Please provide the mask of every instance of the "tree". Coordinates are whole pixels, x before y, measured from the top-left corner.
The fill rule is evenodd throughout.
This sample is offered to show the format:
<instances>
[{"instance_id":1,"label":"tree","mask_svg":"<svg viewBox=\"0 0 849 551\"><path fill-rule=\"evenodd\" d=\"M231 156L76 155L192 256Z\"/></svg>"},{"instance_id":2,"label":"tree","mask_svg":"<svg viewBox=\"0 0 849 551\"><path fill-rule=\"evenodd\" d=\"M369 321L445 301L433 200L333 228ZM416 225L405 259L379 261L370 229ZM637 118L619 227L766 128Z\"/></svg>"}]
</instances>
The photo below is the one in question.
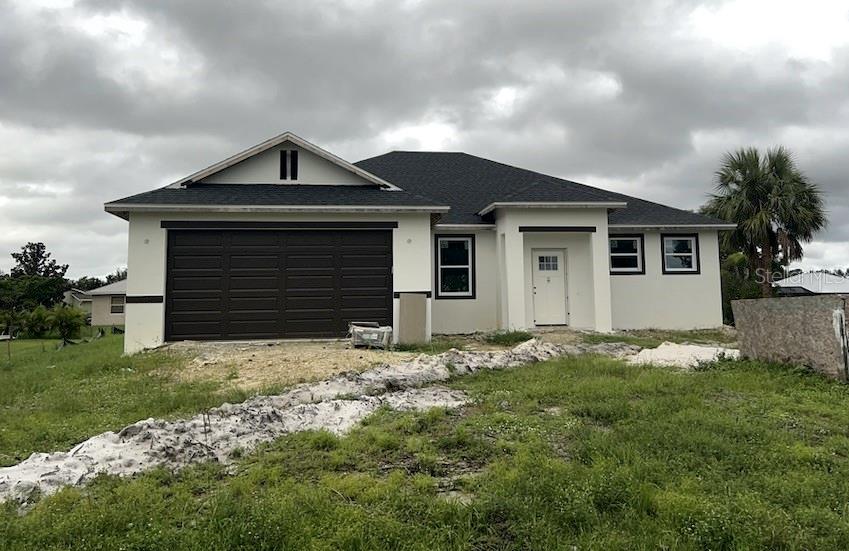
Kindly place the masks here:
<instances>
[{"instance_id":1,"label":"tree","mask_svg":"<svg viewBox=\"0 0 849 551\"><path fill-rule=\"evenodd\" d=\"M109 284L124 280L127 278L127 273L128 273L126 268L118 268L114 274L110 274L106 276L106 284Z\"/></svg>"},{"instance_id":2,"label":"tree","mask_svg":"<svg viewBox=\"0 0 849 551\"><path fill-rule=\"evenodd\" d=\"M102 279L95 277L84 276L70 283L71 287L77 289L84 291L88 291L104 286L106 283Z\"/></svg>"},{"instance_id":3,"label":"tree","mask_svg":"<svg viewBox=\"0 0 849 551\"><path fill-rule=\"evenodd\" d=\"M36 243L30 242L23 246L20 253L11 253L11 255L18 264L10 270L13 277L29 276L37 276L49 278L64 278L66 272L68 268L67 264L61 265L51 258L51 254L47 252L44 243L38 242Z\"/></svg>"},{"instance_id":4,"label":"tree","mask_svg":"<svg viewBox=\"0 0 849 551\"><path fill-rule=\"evenodd\" d=\"M802 258L802 243L810 242L814 233L826 227L826 218L820 191L797 167L791 154L785 147L769 148L764 156L755 148L746 148L725 154L716 176L716 190L703 210L708 214L737 224L737 229L724 233L722 238L726 247L744 252L753 270L757 271L762 296L767 297L772 295L772 272L776 262L783 266Z\"/></svg>"},{"instance_id":5,"label":"tree","mask_svg":"<svg viewBox=\"0 0 849 551\"><path fill-rule=\"evenodd\" d=\"M78 337L82 328L86 322L86 316L84 311L76 308L63 305L56 305L50 313L49 319L52 327L59 335L64 345L71 342L73 338Z\"/></svg>"}]
</instances>

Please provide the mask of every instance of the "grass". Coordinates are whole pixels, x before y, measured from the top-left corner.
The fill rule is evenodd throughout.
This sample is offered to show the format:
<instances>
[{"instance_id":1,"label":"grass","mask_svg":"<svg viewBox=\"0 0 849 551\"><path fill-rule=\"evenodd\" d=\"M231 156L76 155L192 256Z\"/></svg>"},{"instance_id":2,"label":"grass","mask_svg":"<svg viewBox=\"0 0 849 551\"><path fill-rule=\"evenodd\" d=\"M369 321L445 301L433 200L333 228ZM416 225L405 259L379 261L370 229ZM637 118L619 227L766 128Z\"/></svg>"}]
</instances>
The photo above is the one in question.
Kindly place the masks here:
<instances>
[{"instance_id":1,"label":"grass","mask_svg":"<svg viewBox=\"0 0 849 551\"><path fill-rule=\"evenodd\" d=\"M426 343L417 343L399 344L393 345L392 350L402 352L409 352L429 354L438 354L449 350L453 348L461 349L465 348L466 342L459 338L454 338L447 336L434 336L430 342Z\"/></svg>"},{"instance_id":2,"label":"grass","mask_svg":"<svg viewBox=\"0 0 849 551\"><path fill-rule=\"evenodd\" d=\"M128 357L122 357L123 341L121 335L108 335L90 343L74 345L56 351L57 340L17 340L11 342L11 364L6 357L6 343L0 343L0 455L0 466L14 464L36 451L51 451L65 449L90 436L106 430L115 430L140 419L193 413L229 400L236 401L244 399L245 395L214 381L178 383L168 376L166 366L177 370L184 360L159 352Z\"/></svg>"},{"instance_id":3,"label":"grass","mask_svg":"<svg viewBox=\"0 0 849 551\"><path fill-rule=\"evenodd\" d=\"M451 382L477 400L463 411L412 413L381 411L345 438L318 431L287 436L253 454L241 455L233 471L208 463L177 473L154 471L128 481L103 476L86 489L69 489L41 501L23 517L10 505L0 515L0 539L8 549L518 549L846 549L849 545L849 387L801 371L753 362L721 362L712 369L691 373L626 365L610 359L584 356L504 372L483 372Z\"/></svg>"},{"instance_id":4,"label":"grass","mask_svg":"<svg viewBox=\"0 0 849 551\"><path fill-rule=\"evenodd\" d=\"M514 346L535 337L532 334L525 331L500 331L491 333L484 336L484 341L489 344L504 346Z\"/></svg>"},{"instance_id":5,"label":"grass","mask_svg":"<svg viewBox=\"0 0 849 551\"><path fill-rule=\"evenodd\" d=\"M646 348L655 348L664 342L704 344L716 344L725 345L737 342L734 334L717 329L710 329L679 331L667 330L647 329L645 330L631 330L618 332L610 334L589 333L582 336L584 341L589 344L595 344L609 342L622 342L636 345Z\"/></svg>"}]
</instances>

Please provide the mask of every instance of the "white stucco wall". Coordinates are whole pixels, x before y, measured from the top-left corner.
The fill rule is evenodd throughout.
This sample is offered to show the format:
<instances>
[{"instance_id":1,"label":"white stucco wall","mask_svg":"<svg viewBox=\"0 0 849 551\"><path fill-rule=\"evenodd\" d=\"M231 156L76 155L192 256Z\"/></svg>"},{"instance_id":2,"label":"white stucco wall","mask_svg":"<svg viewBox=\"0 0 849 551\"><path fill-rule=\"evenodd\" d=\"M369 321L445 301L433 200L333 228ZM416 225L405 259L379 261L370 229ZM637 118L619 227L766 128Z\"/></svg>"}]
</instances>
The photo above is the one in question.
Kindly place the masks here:
<instances>
[{"instance_id":1,"label":"white stucco wall","mask_svg":"<svg viewBox=\"0 0 849 551\"><path fill-rule=\"evenodd\" d=\"M575 208L571 209L553 209L507 208L496 211L496 265L500 265L498 291L498 320L502 329L521 329L533 327L533 298L531 280L531 255L534 248L565 248L567 259L567 291L570 304L569 325L576 327L607 331L611 329L611 298L610 291L606 209ZM582 233L555 232L549 233L519 232L519 226L593 226L597 231Z\"/></svg>"},{"instance_id":2,"label":"white stucco wall","mask_svg":"<svg viewBox=\"0 0 849 551\"><path fill-rule=\"evenodd\" d=\"M209 176L201 181L205 183L240 183L255 184L259 183L274 184L359 184L370 183L355 174L289 142L285 142L280 145L260 153L226 169ZM298 180L280 180L280 149L298 151Z\"/></svg>"},{"instance_id":3,"label":"white stucco wall","mask_svg":"<svg viewBox=\"0 0 849 551\"><path fill-rule=\"evenodd\" d=\"M436 299L435 264L431 270L433 280L434 298L432 305L432 331L437 334L459 334L493 330L498 327L497 314L497 277L496 254L496 235L493 229L473 232L465 231L446 231L435 229L435 235L466 235L473 234L475 238L475 261L476 295L474 299ZM437 254L434 249L433 254Z\"/></svg>"},{"instance_id":4,"label":"white stucco wall","mask_svg":"<svg viewBox=\"0 0 849 551\"><path fill-rule=\"evenodd\" d=\"M393 286L395 292L414 291L431 291L432 265L430 215L426 213L382 214L319 214L297 213L288 214L184 213L131 213L129 223L129 240L127 296L165 296L167 231L160 227L162 220L273 221L319 221L323 222L368 221L397 222L399 227L393 230ZM128 303L125 308L125 352L130 353L158 346L164 343L164 304L138 304ZM395 327L397 335L398 307L399 300L395 298Z\"/></svg>"},{"instance_id":5,"label":"white stucco wall","mask_svg":"<svg viewBox=\"0 0 849 551\"><path fill-rule=\"evenodd\" d=\"M645 275L611 275L611 284L613 323L614 329L638 329L643 328L676 329L710 328L722 325L720 273L717 231L699 231L700 274L662 274L660 232L638 232L630 231L626 233L643 233L645 245ZM682 233L671 231L664 233Z\"/></svg>"}]
</instances>

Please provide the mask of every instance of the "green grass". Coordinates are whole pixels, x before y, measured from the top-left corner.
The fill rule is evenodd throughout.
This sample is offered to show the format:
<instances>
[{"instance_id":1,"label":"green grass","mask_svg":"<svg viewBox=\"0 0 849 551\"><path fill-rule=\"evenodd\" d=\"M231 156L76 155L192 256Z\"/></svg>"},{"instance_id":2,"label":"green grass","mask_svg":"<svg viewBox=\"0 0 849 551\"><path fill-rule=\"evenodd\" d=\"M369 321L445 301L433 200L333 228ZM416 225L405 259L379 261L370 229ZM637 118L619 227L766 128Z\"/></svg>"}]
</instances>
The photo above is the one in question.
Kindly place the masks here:
<instances>
[{"instance_id":1,"label":"green grass","mask_svg":"<svg viewBox=\"0 0 849 551\"><path fill-rule=\"evenodd\" d=\"M392 349L401 352L411 352L429 354L438 354L449 350L453 348L461 349L465 349L465 342L460 339L453 338L446 336L434 336L430 343L417 343L399 344L393 345Z\"/></svg>"},{"instance_id":2,"label":"green grass","mask_svg":"<svg viewBox=\"0 0 849 551\"><path fill-rule=\"evenodd\" d=\"M696 373L626 366L617 361L584 356L504 372L484 372L451 382L478 400L463 411L414 413L380 412L345 438L316 432L291 435L239 459L234 473L215 465L202 465L173 474L158 470L127 481L103 476L86 489L68 489L35 505L29 513L21 517L10 504L0 516L0 539L8 549L615 549L847 549L849 541L849 387L801 371L751 362L726 362ZM462 494L469 505L443 497L446 489Z\"/></svg>"},{"instance_id":3,"label":"green grass","mask_svg":"<svg viewBox=\"0 0 849 551\"><path fill-rule=\"evenodd\" d=\"M525 331L501 331L490 333L484 336L484 341L488 343L503 346L513 346L529 340L534 337L532 334Z\"/></svg>"},{"instance_id":4,"label":"green grass","mask_svg":"<svg viewBox=\"0 0 849 551\"><path fill-rule=\"evenodd\" d=\"M122 336L108 335L101 339L56 350L57 340L17 340L11 342L11 364L7 359L5 342L0 344L0 466L15 464L36 451L52 451L65 449L99 432L119 429L128 424L144 418L190 414L226 401L237 401L245 398L245 394L224 388L218 382L176 383L168 374L166 367L179 368L183 360L160 352L122 357Z\"/></svg>"},{"instance_id":5,"label":"green grass","mask_svg":"<svg viewBox=\"0 0 849 551\"><path fill-rule=\"evenodd\" d=\"M610 334L601 334L591 333L583 335L584 342L590 344L622 342L640 346L644 348L655 348L664 342L707 344L730 344L736 342L736 335L716 329L710 329L679 331L668 330L648 329L644 330L636 330L622 331Z\"/></svg>"}]
</instances>

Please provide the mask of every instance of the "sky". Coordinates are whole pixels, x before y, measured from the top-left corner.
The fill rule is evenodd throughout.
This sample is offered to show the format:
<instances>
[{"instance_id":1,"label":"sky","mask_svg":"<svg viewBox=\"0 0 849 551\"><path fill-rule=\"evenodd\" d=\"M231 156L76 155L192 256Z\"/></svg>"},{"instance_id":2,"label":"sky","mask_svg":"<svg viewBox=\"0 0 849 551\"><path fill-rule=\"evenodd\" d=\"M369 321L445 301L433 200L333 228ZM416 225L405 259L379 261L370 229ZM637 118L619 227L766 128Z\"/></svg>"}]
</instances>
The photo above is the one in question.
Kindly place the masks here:
<instances>
[{"instance_id":1,"label":"sky","mask_svg":"<svg viewBox=\"0 0 849 551\"><path fill-rule=\"evenodd\" d=\"M201 0L0 0L0 268L7 272L13 263L9 254L29 241L43 241L56 259L70 265L68 276L105 275L126 264L127 222L103 212L103 202L160 187L288 129L351 162L396 149L461 151L683 208L699 208L714 188L714 173L723 153L740 147L784 145L794 152L798 165L824 192L830 223L805 249L804 269L849 266L849 2L762 0L720 1L504 0L303 0L240 2Z\"/></svg>"}]
</instances>

